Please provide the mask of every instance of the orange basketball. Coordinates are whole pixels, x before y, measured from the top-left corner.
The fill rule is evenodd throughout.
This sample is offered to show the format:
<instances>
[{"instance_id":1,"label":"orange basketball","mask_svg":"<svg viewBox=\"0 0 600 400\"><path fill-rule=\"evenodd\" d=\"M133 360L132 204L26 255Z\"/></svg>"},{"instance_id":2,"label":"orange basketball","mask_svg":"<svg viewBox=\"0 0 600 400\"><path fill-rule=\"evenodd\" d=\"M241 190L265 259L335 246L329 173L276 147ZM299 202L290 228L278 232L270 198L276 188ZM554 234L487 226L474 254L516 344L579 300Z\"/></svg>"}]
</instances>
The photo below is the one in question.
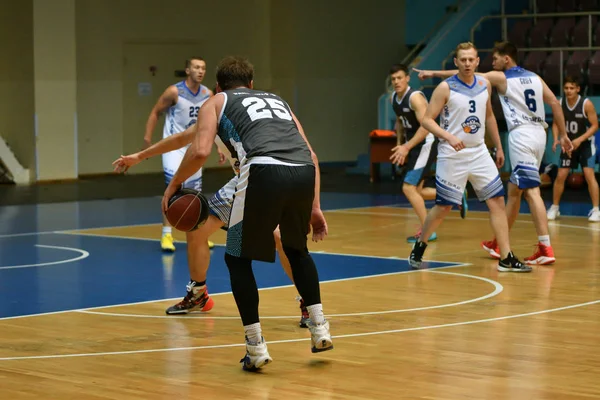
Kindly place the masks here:
<instances>
[{"instance_id":1,"label":"orange basketball","mask_svg":"<svg viewBox=\"0 0 600 400\"><path fill-rule=\"evenodd\" d=\"M579 189L583 187L585 182L585 179L583 175L579 173L573 173L567 177L567 184L569 188L575 189Z\"/></svg>"}]
</instances>

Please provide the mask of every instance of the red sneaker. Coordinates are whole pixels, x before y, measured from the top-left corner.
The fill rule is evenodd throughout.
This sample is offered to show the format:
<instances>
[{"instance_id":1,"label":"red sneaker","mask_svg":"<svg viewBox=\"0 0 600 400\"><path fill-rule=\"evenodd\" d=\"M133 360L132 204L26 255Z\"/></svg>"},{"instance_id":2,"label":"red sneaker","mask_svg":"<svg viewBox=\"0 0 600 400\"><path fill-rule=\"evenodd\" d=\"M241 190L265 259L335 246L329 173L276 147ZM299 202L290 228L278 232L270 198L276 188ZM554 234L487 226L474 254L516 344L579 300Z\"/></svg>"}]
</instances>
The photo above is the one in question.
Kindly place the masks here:
<instances>
[{"instance_id":1,"label":"red sneaker","mask_svg":"<svg viewBox=\"0 0 600 400\"><path fill-rule=\"evenodd\" d=\"M499 259L501 258L500 254L500 250L498 245L496 239L494 239L490 241L483 241L481 244L483 249L489 253L491 257L495 259Z\"/></svg>"},{"instance_id":2,"label":"red sneaker","mask_svg":"<svg viewBox=\"0 0 600 400\"><path fill-rule=\"evenodd\" d=\"M547 246L539 242L536 246L536 252L531 256L524 259L525 263L531 265L546 265L553 264L555 261L554 253L551 246Z\"/></svg>"}]
</instances>

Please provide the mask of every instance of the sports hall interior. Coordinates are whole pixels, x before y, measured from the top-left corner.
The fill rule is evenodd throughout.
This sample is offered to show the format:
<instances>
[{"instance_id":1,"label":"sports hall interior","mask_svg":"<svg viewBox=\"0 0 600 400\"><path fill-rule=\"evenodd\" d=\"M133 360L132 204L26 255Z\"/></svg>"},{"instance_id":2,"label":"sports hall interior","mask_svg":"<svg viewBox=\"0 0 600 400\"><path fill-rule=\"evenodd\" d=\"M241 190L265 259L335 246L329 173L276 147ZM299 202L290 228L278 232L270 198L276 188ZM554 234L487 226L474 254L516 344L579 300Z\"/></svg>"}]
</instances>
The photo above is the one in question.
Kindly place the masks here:
<instances>
[{"instance_id":1,"label":"sports hall interior","mask_svg":"<svg viewBox=\"0 0 600 400\"><path fill-rule=\"evenodd\" d=\"M600 223L587 222L591 198L576 169L561 201L561 218L548 223L557 262L525 274L500 273L480 242L492 238L487 209L469 190L469 210L464 220L453 209L427 250L427 269L412 270L407 261L412 245L405 240L418 229L418 220L402 192L402 170L380 159L373 177L371 130L392 130L396 119L390 104L389 67L398 62L424 69L453 69L453 50L459 42L471 41L479 48L480 71L491 71L491 51L496 41L507 39L518 45L520 65L539 74L559 97L565 75L578 76L582 93L600 110L600 0L405 0L349 1L243 0L179 2L152 0L0 0L0 182L0 399L264 399L600 399L600 339ZM255 65L254 87L281 95L296 112L321 163L321 203L330 231L324 242L308 244L320 274L322 300L335 345L334 351L312 355L308 330L298 327L299 311L295 289L277 262L253 264L260 291L261 323L274 363L258 373L243 372L238 361L244 355L243 332L224 261L225 231L215 233L207 284L216 306L208 313L166 316L165 309L182 298L188 278L185 233L174 231L176 252L164 254L160 248L161 218L160 203L165 186L160 157L144 161L124 175L114 174L111 163L121 155L141 150L147 114L165 88L181 79L187 57L203 56L208 68L203 85L215 87L215 65L226 55L244 55ZM530 255L537 238L526 201L510 236L513 250L520 258ZM232 177L231 167L220 166L214 153L205 167L203 191L210 196ZM410 85L430 96L440 79L421 80L412 72ZM558 165L559 152L553 152L551 131L543 164ZM552 201L552 181L546 178L541 191L547 207ZM497 112L503 144L507 143L506 124ZM160 120L152 140L159 140L163 130ZM508 163L500 171L505 182L510 174Z\"/></svg>"}]
</instances>

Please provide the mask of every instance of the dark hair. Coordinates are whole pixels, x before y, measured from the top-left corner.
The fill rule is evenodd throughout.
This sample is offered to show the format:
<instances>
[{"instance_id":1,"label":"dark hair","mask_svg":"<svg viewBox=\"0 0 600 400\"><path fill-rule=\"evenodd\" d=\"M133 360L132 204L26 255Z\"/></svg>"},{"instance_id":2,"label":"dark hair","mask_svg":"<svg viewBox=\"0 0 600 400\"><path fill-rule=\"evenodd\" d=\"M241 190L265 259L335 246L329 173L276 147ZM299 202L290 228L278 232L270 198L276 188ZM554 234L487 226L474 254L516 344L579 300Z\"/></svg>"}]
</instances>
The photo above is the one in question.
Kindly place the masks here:
<instances>
[{"instance_id":1,"label":"dark hair","mask_svg":"<svg viewBox=\"0 0 600 400\"><path fill-rule=\"evenodd\" d=\"M580 86L579 80L576 77L572 76L569 75L564 78L563 85L569 83L571 83L575 85L576 86Z\"/></svg>"},{"instance_id":2,"label":"dark hair","mask_svg":"<svg viewBox=\"0 0 600 400\"><path fill-rule=\"evenodd\" d=\"M202 61L206 61L201 57L189 57L185 62L185 68L190 68L191 64L191 61L195 60Z\"/></svg>"},{"instance_id":3,"label":"dark hair","mask_svg":"<svg viewBox=\"0 0 600 400\"><path fill-rule=\"evenodd\" d=\"M516 63L518 59L518 50L516 46L512 43L507 41L497 42L493 49L493 53L496 53L502 56L508 56Z\"/></svg>"},{"instance_id":4,"label":"dark hair","mask_svg":"<svg viewBox=\"0 0 600 400\"><path fill-rule=\"evenodd\" d=\"M408 68L406 65L402 64L394 64L390 69L390 75L394 74L400 71L403 71L408 77L409 73Z\"/></svg>"},{"instance_id":5,"label":"dark hair","mask_svg":"<svg viewBox=\"0 0 600 400\"><path fill-rule=\"evenodd\" d=\"M250 87L254 73L254 67L247 59L237 56L229 56L220 61L217 67L216 78L218 84L221 90L228 90L239 86Z\"/></svg>"}]
</instances>

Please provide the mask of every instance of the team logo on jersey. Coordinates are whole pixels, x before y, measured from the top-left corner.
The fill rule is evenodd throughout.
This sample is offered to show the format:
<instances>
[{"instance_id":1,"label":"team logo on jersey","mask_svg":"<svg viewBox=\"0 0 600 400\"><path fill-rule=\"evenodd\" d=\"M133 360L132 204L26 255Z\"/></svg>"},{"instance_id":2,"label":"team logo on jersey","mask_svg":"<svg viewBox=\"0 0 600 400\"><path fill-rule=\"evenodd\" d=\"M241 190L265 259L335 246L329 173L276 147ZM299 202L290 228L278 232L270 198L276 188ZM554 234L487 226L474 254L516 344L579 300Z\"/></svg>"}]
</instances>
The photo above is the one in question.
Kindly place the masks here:
<instances>
[{"instance_id":1,"label":"team logo on jersey","mask_svg":"<svg viewBox=\"0 0 600 400\"><path fill-rule=\"evenodd\" d=\"M473 134L477 133L480 128L481 128L481 124L480 121L477 116L470 116L466 118L466 119L461 125L465 133Z\"/></svg>"}]
</instances>

